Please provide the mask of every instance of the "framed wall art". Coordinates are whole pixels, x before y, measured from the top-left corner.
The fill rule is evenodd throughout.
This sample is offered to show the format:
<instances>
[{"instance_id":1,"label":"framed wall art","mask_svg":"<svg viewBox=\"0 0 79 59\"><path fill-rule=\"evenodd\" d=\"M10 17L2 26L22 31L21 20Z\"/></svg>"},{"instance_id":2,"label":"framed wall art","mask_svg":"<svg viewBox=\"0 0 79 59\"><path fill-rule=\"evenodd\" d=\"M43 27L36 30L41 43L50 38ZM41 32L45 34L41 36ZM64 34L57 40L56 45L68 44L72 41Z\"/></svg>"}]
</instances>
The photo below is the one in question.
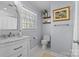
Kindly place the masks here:
<instances>
[{"instance_id":1,"label":"framed wall art","mask_svg":"<svg viewBox=\"0 0 79 59\"><path fill-rule=\"evenodd\" d=\"M70 7L63 7L65 8L61 8L53 10L53 19L54 23L56 21L65 21L70 20Z\"/></svg>"}]
</instances>

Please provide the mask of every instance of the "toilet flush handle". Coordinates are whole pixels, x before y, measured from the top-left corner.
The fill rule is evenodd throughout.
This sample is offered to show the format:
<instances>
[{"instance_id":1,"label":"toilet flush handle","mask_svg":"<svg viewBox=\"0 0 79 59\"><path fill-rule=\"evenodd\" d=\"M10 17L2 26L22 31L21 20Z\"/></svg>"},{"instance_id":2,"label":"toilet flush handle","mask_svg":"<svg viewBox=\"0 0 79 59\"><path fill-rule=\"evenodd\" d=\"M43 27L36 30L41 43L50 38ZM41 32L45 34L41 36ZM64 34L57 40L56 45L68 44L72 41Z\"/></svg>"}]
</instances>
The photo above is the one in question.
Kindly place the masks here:
<instances>
[{"instance_id":1,"label":"toilet flush handle","mask_svg":"<svg viewBox=\"0 0 79 59\"><path fill-rule=\"evenodd\" d=\"M33 37L33 39L36 39L36 37Z\"/></svg>"}]
</instances>

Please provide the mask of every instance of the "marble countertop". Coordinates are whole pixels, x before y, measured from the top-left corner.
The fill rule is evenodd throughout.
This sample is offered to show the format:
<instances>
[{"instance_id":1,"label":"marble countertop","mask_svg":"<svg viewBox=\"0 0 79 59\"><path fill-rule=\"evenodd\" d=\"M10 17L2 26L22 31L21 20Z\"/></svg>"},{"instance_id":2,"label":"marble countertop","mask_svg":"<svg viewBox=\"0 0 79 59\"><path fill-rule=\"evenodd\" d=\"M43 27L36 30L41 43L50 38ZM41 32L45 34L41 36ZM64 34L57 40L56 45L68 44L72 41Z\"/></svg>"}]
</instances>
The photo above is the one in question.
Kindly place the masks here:
<instances>
[{"instance_id":1,"label":"marble countertop","mask_svg":"<svg viewBox=\"0 0 79 59\"><path fill-rule=\"evenodd\" d=\"M30 39L30 36L22 36L20 37L16 37L4 38L0 38L0 44L11 42L19 40L26 38L26 39Z\"/></svg>"}]
</instances>

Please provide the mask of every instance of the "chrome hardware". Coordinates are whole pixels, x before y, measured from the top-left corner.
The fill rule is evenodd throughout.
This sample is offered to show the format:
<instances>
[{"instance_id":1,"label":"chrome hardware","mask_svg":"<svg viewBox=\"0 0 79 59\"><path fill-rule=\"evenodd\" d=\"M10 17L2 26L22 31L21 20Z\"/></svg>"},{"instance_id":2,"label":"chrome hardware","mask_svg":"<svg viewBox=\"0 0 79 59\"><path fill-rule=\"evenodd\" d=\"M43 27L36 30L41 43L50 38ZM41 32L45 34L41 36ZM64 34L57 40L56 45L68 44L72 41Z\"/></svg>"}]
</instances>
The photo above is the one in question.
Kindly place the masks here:
<instances>
[{"instance_id":1,"label":"chrome hardware","mask_svg":"<svg viewBox=\"0 0 79 59\"><path fill-rule=\"evenodd\" d=\"M16 57L21 57L23 55L21 54Z\"/></svg>"},{"instance_id":2,"label":"chrome hardware","mask_svg":"<svg viewBox=\"0 0 79 59\"><path fill-rule=\"evenodd\" d=\"M16 48L13 50L17 50L23 47L24 46L20 46Z\"/></svg>"}]
</instances>

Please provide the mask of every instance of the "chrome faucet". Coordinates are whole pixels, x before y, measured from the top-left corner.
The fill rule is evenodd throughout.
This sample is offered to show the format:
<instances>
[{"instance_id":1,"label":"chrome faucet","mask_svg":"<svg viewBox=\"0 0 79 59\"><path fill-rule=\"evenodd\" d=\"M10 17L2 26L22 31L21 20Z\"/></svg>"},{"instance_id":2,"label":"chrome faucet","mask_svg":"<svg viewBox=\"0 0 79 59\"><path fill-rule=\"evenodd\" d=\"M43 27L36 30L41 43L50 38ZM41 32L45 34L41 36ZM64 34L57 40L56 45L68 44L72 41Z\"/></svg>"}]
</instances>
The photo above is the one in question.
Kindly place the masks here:
<instances>
[{"instance_id":1,"label":"chrome faucet","mask_svg":"<svg viewBox=\"0 0 79 59\"><path fill-rule=\"evenodd\" d=\"M8 35L8 37L11 37L12 33L10 32Z\"/></svg>"}]
</instances>

